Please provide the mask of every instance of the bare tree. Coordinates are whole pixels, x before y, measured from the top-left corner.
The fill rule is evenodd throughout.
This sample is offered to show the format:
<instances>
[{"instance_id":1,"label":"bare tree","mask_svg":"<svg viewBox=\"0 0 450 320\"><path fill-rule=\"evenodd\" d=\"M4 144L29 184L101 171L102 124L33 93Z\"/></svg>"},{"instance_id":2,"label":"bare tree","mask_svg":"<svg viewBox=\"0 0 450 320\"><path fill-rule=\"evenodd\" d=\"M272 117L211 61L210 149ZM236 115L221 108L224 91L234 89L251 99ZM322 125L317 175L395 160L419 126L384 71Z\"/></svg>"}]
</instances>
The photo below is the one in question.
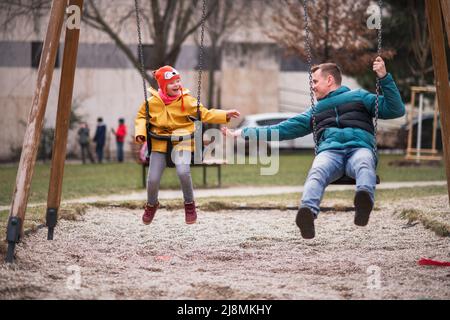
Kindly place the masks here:
<instances>
[{"instance_id":1,"label":"bare tree","mask_svg":"<svg viewBox=\"0 0 450 320\"><path fill-rule=\"evenodd\" d=\"M410 56L408 56L408 65L412 74L419 79L419 85L426 85L426 75L433 72L433 66L430 60L430 43L429 34L423 1L412 0L414 1L408 1L408 5L407 9L410 14L408 16L412 17L412 22L410 25L411 33L413 41L411 43L411 51L414 57L414 61L411 61Z\"/></svg>"},{"instance_id":2,"label":"bare tree","mask_svg":"<svg viewBox=\"0 0 450 320\"><path fill-rule=\"evenodd\" d=\"M209 39L209 54L208 101L208 106L212 106L214 102L215 79L214 74L216 68L219 63L223 44L233 32L244 23L242 13L244 9L251 5L250 1L232 0L215 0L207 2L210 8L216 7L215 11L211 9L212 13L206 24L206 32Z\"/></svg>"},{"instance_id":3,"label":"bare tree","mask_svg":"<svg viewBox=\"0 0 450 320\"><path fill-rule=\"evenodd\" d=\"M190 35L194 33L201 24L202 12L202 0L142 0L138 2L141 7L141 14L142 28L147 30L154 47L150 62L146 65L150 69L155 69L163 65L175 63L180 53L182 45ZM120 36L120 31L124 24L136 24L134 1L125 4L121 2L121 10L116 10L114 18L108 15L108 8L112 6L112 1L91 0L85 2L83 13L83 22L91 27L108 35L126 56L136 69L140 70L140 64L137 55L137 51L132 50ZM43 17L49 10L52 0L0 0L0 8L5 16L3 26L6 27L19 17L24 16ZM206 15L207 19L216 9L216 5L209 6ZM147 81L152 80L147 74Z\"/></svg>"},{"instance_id":4,"label":"bare tree","mask_svg":"<svg viewBox=\"0 0 450 320\"><path fill-rule=\"evenodd\" d=\"M201 24L202 12L202 1L198 0L147 0L141 2L141 14L143 25L142 27L146 27L153 41L154 46L154 50L147 68L154 69L167 64L174 65L181 51L181 48L186 39L196 31ZM126 10L118 22L116 27L104 19L102 13L95 1L89 1L84 11L85 21L88 25L107 34L125 54L135 67L139 69L139 61L135 54L120 37L117 28L126 22L130 23L135 21L134 10L134 6ZM207 9L206 17L207 19L216 8L212 6ZM147 80L151 80L147 75Z\"/></svg>"},{"instance_id":5,"label":"bare tree","mask_svg":"<svg viewBox=\"0 0 450 320\"><path fill-rule=\"evenodd\" d=\"M311 51L315 62L320 63L332 60L340 65L346 74L353 75L365 71L373 58L376 47L376 31L368 29L366 21L369 16L365 13L372 2L369 0L317 0L308 2L309 23L310 27ZM303 0L284 0L281 7L272 18L276 29L268 32L269 37L273 39L288 51L288 53L297 55L305 61L307 57L305 45L305 24L303 4ZM383 54L387 59L393 56L394 50L384 50Z\"/></svg>"}]
</instances>

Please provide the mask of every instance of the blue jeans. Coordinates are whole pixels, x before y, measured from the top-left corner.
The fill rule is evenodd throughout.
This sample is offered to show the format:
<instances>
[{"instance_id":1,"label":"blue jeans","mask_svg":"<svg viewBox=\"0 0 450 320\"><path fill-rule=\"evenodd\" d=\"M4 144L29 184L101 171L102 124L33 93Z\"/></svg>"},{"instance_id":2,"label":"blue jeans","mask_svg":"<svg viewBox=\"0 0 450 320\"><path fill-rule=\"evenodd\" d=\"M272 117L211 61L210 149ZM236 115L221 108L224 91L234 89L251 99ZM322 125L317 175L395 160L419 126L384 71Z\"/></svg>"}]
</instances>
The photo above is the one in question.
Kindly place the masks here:
<instances>
[{"instance_id":1,"label":"blue jeans","mask_svg":"<svg viewBox=\"0 0 450 320\"><path fill-rule=\"evenodd\" d=\"M325 189L329 184L341 178L344 174L356 180L356 191L367 190L373 202L375 199L376 175L376 160L372 150L365 148L351 148L342 150L332 150L324 151L317 155L314 161L305 183L303 197L301 203L301 207L307 207L313 211L317 216L320 210L320 203L323 197Z\"/></svg>"},{"instance_id":2,"label":"blue jeans","mask_svg":"<svg viewBox=\"0 0 450 320\"><path fill-rule=\"evenodd\" d=\"M104 145L102 144L97 144L96 147L96 152L99 164L100 163L102 163L103 159L103 153Z\"/></svg>"},{"instance_id":3,"label":"blue jeans","mask_svg":"<svg viewBox=\"0 0 450 320\"><path fill-rule=\"evenodd\" d=\"M123 162L124 160L124 153L123 149L124 145L124 142L118 142L118 141L116 142L117 146L117 158L118 162Z\"/></svg>"}]
</instances>

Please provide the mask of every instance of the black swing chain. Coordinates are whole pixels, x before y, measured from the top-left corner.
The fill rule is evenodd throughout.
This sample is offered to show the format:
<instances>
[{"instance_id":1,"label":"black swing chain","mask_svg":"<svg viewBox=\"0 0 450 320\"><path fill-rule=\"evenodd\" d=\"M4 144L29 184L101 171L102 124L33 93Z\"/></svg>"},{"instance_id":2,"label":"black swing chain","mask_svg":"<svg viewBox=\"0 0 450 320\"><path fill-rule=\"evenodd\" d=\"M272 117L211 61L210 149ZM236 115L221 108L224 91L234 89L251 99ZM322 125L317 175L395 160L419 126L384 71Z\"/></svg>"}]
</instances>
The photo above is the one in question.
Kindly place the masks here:
<instances>
[{"instance_id":1,"label":"black swing chain","mask_svg":"<svg viewBox=\"0 0 450 320\"><path fill-rule=\"evenodd\" d=\"M137 26L138 40L138 48L140 65L140 69L143 82L144 94L145 101L146 107L146 128L149 132L150 121L150 109L148 99L147 90L146 75L144 58L142 38L141 28L140 21L140 13L139 15L140 10L138 0L135 0L135 10ZM151 148L150 146L151 140L149 137L149 133L147 131L147 136L148 154L150 154Z\"/></svg>"},{"instance_id":2,"label":"black swing chain","mask_svg":"<svg viewBox=\"0 0 450 320\"><path fill-rule=\"evenodd\" d=\"M310 40L310 33L309 20L307 4L307 0L303 1L304 12L305 34L305 44L306 50L309 75L310 96L311 102L312 120L313 132L313 136L315 144L315 153L317 156L318 152L317 129L315 115L315 97L313 88L312 65L312 56Z\"/></svg>"},{"instance_id":3,"label":"black swing chain","mask_svg":"<svg viewBox=\"0 0 450 320\"><path fill-rule=\"evenodd\" d=\"M307 61L309 69L309 82L310 90L311 106L312 114L313 136L315 144L315 154L318 155L317 127L315 115L315 100L313 87L312 70L312 57L310 39L310 33L309 18L307 4L308 0L303 0L304 17L305 27L305 44L307 57ZM380 79L377 77L376 86L375 118L374 125L374 133L375 141L373 150L375 155L377 154L377 133L378 129L379 109L379 100L381 93L381 88ZM380 17L380 23L378 27L377 38L377 53L380 57L382 53L382 18L383 0L378 0L379 11Z\"/></svg>"},{"instance_id":4,"label":"black swing chain","mask_svg":"<svg viewBox=\"0 0 450 320\"><path fill-rule=\"evenodd\" d=\"M378 129L379 107L379 100L381 93L381 87L380 80L377 76L376 89L376 95L375 112L374 133L375 138L374 149L374 153L376 156L378 152L377 145L377 135ZM383 0L379 0L378 2L380 18L380 22L378 28L377 38L378 42L377 52L378 56L381 56L382 52L382 16L383 4Z\"/></svg>"},{"instance_id":5,"label":"black swing chain","mask_svg":"<svg viewBox=\"0 0 450 320\"><path fill-rule=\"evenodd\" d=\"M199 55L198 60L199 58L198 71L198 78L197 99L197 115L198 121L201 121L200 107L201 101L201 96L202 76L203 70L204 48L204 37L205 29L206 11L207 3L206 5L206 0L203 0L202 9L201 27L200 40Z\"/></svg>"},{"instance_id":6,"label":"black swing chain","mask_svg":"<svg viewBox=\"0 0 450 320\"><path fill-rule=\"evenodd\" d=\"M198 63L198 75L197 98L197 118L195 124L195 132L200 134L200 142L201 148L196 148L192 159L193 159L195 163L195 160L198 156L203 162L204 143L203 130L203 125L202 121L200 108L201 104L201 98L202 76L203 71L204 49L204 35L205 31L206 11L207 3L206 5L206 0L202 0L202 11L201 24L200 41Z\"/></svg>"},{"instance_id":7,"label":"black swing chain","mask_svg":"<svg viewBox=\"0 0 450 320\"><path fill-rule=\"evenodd\" d=\"M146 75L144 57L143 48L141 27L140 20L140 9L138 0L135 0L135 11L137 28L138 38L138 47L140 67L141 74L143 83L145 103L146 105L146 125L147 131L150 131L150 109L148 100ZM201 122L201 114L200 109L202 77L203 67L204 45L204 37L206 14L206 0L203 0L202 16L201 21L201 38L199 52L199 65L198 80L197 103L197 120ZM147 141L149 150L151 149L150 144L151 139L148 138ZM147 132L147 136L150 134ZM203 133L202 135L202 141L203 139Z\"/></svg>"}]
</instances>

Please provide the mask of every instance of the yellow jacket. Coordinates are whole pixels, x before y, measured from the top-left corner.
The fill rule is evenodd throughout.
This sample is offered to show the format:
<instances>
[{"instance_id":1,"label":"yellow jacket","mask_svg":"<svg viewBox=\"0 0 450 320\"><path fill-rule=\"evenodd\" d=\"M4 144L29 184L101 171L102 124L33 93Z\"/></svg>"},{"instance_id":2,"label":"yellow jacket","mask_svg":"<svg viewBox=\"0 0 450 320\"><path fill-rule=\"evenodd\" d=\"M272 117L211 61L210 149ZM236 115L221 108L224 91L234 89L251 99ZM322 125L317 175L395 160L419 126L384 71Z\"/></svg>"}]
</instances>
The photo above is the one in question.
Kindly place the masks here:
<instances>
[{"instance_id":1,"label":"yellow jacket","mask_svg":"<svg viewBox=\"0 0 450 320\"><path fill-rule=\"evenodd\" d=\"M195 132L195 125L187 116L197 117L197 99L189 95L190 91L186 89L183 90L183 96L185 112L181 111L181 98L166 106L155 89L148 88L152 96L148 99L151 117L150 121L151 125L151 131L156 134L168 136L173 135L187 135ZM227 124L226 111L222 110L207 109L201 105L200 108L202 122L213 124ZM144 136L147 140L146 127L146 105L145 101L141 106L135 120L135 139L139 136ZM167 142L159 140L152 139L152 151L166 153L167 151ZM183 142L182 150L194 150L191 142Z\"/></svg>"}]
</instances>

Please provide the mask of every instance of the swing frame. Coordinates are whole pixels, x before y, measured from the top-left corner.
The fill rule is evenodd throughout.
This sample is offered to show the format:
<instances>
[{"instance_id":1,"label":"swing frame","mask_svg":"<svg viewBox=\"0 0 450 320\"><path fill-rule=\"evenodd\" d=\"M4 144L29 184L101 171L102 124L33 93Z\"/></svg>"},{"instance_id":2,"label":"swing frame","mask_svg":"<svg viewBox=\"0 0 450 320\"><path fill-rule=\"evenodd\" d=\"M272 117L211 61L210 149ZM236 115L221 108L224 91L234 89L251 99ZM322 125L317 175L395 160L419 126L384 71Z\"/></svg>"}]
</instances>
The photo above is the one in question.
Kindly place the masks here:
<instances>
[{"instance_id":1,"label":"swing frame","mask_svg":"<svg viewBox=\"0 0 450 320\"><path fill-rule=\"evenodd\" d=\"M438 99L436 89L435 87L429 87L411 86L411 105L408 116L408 139L405 160L414 160L418 162L422 160L427 161L441 161L443 156L440 156L436 146L437 146L438 117ZM419 141L422 139L422 134L418 131L416 134L418 143L415 149L413 145L414 126L413 122L415 113L418 112L418 127L419 129L419 124L422 120L421 111L422 106L420 105L423 99L419 99L419 111L415 111L416 101L416 95L423 96L424 93L429 93L435 95L433 124L432 141L431 149L421 148Z\"/></svg>"},{"instance_id":2,"label":"swing frame","mask_svg":"<svg viewBox=\"0 0 450 320\"><path fill-rule=\"evenodd\" d=\"M19 165L16 179L7 228L6 240L8 244L6 259L7 264L14 262L14 252L16 244L23 238L23 226L37 153L37 149L51 85L58 47L52 44L59 42L67 6L66 1L53 0L50 13L50 17L41 57L41 61L38 70L36 88L34 92ZM52 161L47 207L47 225L49 229L48 239L50 240L50 233L56 225L62 190L62 184L68 132L68 128L71 106L79 36L79 28L66 28L57 116L54 149ZM450 2L446 0L429 0L425 1L428 25L430 32L430 41L442 127L443 143L448 193L450 199L450 89L447 59L445 48L445 30L450 43ZM69 0L69 6L77 6L81 11L83 4L83 0ZM444 17L445 25L441 22ZM45 77L46 81L42 81Z\"/></svg>"}]
</instances>

